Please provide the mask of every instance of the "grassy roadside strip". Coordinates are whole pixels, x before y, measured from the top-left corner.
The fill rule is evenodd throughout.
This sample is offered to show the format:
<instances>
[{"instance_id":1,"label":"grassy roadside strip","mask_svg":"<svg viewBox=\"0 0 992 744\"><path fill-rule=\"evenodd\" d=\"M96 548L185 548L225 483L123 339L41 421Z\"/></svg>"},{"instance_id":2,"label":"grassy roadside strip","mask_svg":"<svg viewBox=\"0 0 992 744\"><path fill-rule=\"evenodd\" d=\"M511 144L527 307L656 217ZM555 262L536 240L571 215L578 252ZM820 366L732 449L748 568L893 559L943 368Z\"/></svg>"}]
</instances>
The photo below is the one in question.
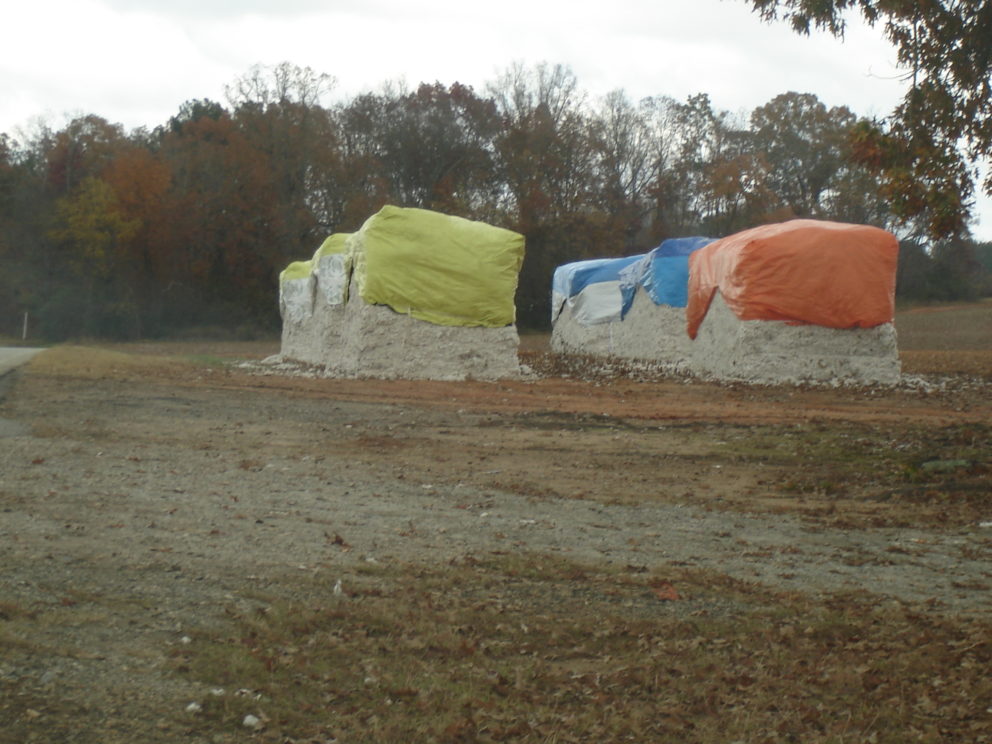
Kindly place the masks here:
<instances>
[{"instance_id":1,"label":"grassy roadside strip","mask_svg":"<svg viewBox=\"0 0 992 744\"><path fill-rule=\"evenodd\" d=\"M257 611L231 611L224 630L200 635L176 651L171 663L176 672L214 688L188 715L188 734L211 735L214 742L244 740L247 726L258 740L288 742L625 742L629 741L756 742L909 742L988 741L992 736L992 622L987 618L939 618L922 608L874 603L870 597L781 595L718 575L675 568L662 574L632 565L620 570L585 567L540 555L501 555L444 566L373 567L342 579L339 593L329 586L285 586L278 597L253 597Z\"/></svg>"}]
</instances>

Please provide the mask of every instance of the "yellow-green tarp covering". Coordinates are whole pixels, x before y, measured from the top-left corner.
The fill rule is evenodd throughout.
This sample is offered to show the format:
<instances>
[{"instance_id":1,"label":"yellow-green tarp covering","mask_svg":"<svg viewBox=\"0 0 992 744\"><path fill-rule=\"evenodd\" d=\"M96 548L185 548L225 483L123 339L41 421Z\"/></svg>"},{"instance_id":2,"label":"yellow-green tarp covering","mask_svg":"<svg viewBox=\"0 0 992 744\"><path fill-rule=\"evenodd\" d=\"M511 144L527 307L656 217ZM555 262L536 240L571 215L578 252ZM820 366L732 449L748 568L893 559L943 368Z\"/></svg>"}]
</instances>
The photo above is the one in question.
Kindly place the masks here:
<instances>
[{"instance_id":1,"label":"yellow-green tarp covering","mask_svg":"<svg viewBox=\"0 0 992 744\"><path fill-rule=\"evenodd\" d=\"M315 261L323 256L344 253L346 249L346 241L350 234L344 233L334 233L325 239L315 253L313 257Z\"/></svg>"},{"instance_id":2,"label":"yellow-green tarp covering","mask_svg":"<svg viewBox=\"0 0 992 744\"><path fill-rule=\"evenodd\" d=\"M515 232L483 223L420 209L386 206L367 220L359 232L348 241L353 260L354 277L360 295L367 303L388 305L397 312L440 325L500 327L515 323L515 294L524 252L524 237Z\"/></svg>"},{"instance_id":3,"label":"yellow-green tarp covering","mask_svg":"<svg viewBox=\"0 0 992 744\"><path fill-rule=\"evenodd\" d=\"M290 263L279 275L280 282L295 279L302 279L311 276L312 272L312 262L309 260L305 261L298 261Z\"/></svg>"}]
</instances>

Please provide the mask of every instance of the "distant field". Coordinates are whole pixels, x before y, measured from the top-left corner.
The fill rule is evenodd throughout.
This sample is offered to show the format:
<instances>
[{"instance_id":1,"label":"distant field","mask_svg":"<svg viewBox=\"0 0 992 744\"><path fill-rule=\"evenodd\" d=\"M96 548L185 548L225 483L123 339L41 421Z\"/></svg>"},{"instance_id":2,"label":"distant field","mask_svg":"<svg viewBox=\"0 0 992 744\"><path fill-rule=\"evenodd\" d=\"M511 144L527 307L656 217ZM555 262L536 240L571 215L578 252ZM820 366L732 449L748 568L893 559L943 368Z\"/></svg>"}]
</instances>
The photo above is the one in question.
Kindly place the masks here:
<instances>
[{"instance_id":1,"label":"distant field","mask_svg":"<svg viewBox=\"0 0 992 744\"><path fill-rule=\"evenodd\" d=\"M903 372L909 374L946 374L976 376L986 378L992 377L992 301L987 300L979 303L912 308L896 314L896 325Z\"/></svg>"},{"instance_id":2,"label":"distant field","mask_svg":"<svg viewBox=\"0 0 992 744\"><path fill-rule=\"evenodd\" d=\"M992 299L977 303L958 305L949 305L914 308L896 314L896 321L899 348L906 351L935 350L992 351Z\"/></svg>"}]
</instances>

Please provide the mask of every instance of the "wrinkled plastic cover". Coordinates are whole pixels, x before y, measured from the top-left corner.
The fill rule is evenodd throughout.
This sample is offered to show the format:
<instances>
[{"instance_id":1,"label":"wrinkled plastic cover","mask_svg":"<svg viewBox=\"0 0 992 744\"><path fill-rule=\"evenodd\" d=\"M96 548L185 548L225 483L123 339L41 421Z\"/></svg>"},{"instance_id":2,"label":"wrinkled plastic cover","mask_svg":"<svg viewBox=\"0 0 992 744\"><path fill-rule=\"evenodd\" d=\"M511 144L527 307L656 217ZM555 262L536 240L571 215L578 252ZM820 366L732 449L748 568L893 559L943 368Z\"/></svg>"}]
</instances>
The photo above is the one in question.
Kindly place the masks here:
<instances>
[{"instance_id":1,"label":"wrinkled plastic cover","mask_svg":"<svg viewBox=\"0 0 992 744\"><path fill-rule=\"evenodd\" d=\"M279 275L279 307L281 317L286 321L297 323L311 316L313 308L313 290L314 282L311 261L297 261L289 264Z\"/></svg>"},{"instance_id":2,"label":"wrinkled plastic cover","mask_svg":"<svg viewBox=\"0 0 992 744\"><path fill-rule=\"evenodd\" d=\"M280 282L292 279L309 278L312 272L312 262L308 260L306 261L299 261L291 262L279 275Z\"/></svg>"},{"instance_id":3,"label":"wrinkled plastic cover","mask_svg":"<svg viewBox=\"0 0 992 744\"><path fill-rule=\"evenodd\" d=\"M626 268L641 259L641 255L619 258L592 259L564 264L556 268L552 280L552 323L556 320L564 306L568 305L573 316L581 325L589 325L621 320L622 299L620 288L620 275Z\"/></svg>"},{"instance_id":4,"label":"wrinkled plastic cover","mask_svg":"<svg viewBox=\"0 0 992 744\"><path fill-rule=\"evenodd\" d=\"M644 256L637 255L628 257L596 259L577 261L561 265L556 268L553 277L553 290L566 297L573 297L577 295L590 284L609 281L617 281L623 269Z\"/></svg>"},{"instance_id":5,"label":"wrinkled plastic cover","mask_svg":"<svg viewBox=\"0 0 992 744\"><path fill-rule=\"evenodd\" d=\"M524 252L524 237L518 233L483 223L421 209L386 206L366 221L362 228L347 240L357 290L366 303L387 305L397 312L440 325L498 327L515 323L515 294Z\"/></svg>"},{"instance_id":6,"label":"wrinkled plastic cover","mask_svg":"<svg viewBox=\"0 0 992 744\"><path fill-rule=\"evenodd\" d=\"M870 328L893 320L898 243L894 235L877 227L816 220L795 220L750 229L716 241L690 254L687 318L689 336L694 339L717 290L739 320L776 320L799 324L813 324L833 328Z\"/></svg>"},{"instance_id":7,"label":"wrinkled plastic cover","mask_svg":"<svg viewBox=\"0 0 992 744\"><path fill-rule=\"evenodd\" d=\"M625 317L632 305L638 287L642 287L655 305L664 305L681 308L687 305L688 291L689 255L715 240L708 237L685 237L666 240L635 263L622 270L620 277L620 288L623 302L621 317Z\"/></svg>"},{"instance_id":8,"label":"wrinkled plastic cover","mask_svg":"<svg viewBox=\"0 0 992 744\"><path fill-rule=\"evenodd\" d=\"M588 285L575 296L563 299L556 293L552 292L553 302L558 302L558 313L554 314L552 321L556 321L562 309L567 305L573 319L581 325L588 326L603 323L617 322L621 320L621 295L618 281L598 282Z\"/></svg>"},{"instance_id":9,"label":"wrinkled plastic cover","mask_svg":"<svg viewBox=\"0 0 992 744\"><path fill-rule=\"evenodd\" d=\"M325 239L315 253L313 258L317 259L324 256L344 253L347 248L347 243L348 233L333 233Z\"/></svg>"},{"instance_id":10,"label":"wrinkled plastic cover","mask_svg":"<svg viewBox=\"0 0 992 744\"><path fill-rule=\"evenodd\" d=\"M347 233L336 233L329 236L316 251L312 260L313 270L317 280L317 286L327 303L333 305L342 305L346 303L348 298L348 288L351 272L351 263L347 252Z\"/></svg>"}]
</instances>

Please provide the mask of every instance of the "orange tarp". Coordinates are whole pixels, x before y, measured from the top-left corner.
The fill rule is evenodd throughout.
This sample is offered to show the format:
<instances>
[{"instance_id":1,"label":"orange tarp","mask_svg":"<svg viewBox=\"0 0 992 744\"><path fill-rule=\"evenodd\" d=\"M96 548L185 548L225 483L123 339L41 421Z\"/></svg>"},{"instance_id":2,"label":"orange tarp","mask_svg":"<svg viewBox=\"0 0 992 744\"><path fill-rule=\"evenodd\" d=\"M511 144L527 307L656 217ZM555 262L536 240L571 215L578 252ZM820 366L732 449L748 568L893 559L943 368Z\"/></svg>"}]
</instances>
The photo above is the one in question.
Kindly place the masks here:
<instances>
[{"instance_id":1,"label":"orange tarp","mask_svg":"<svg viewBox=\"0 0 992 744\"><path fill-rule=\"evenodd\" d=\"M736 317L742 320L776 320L799 324L814 324L834 328L873 327L893 320L898 243L894 235L877 227L814 220L795 220L753 228L724 238L695 251L690 257L687 315L689 337L694 339L717 289Z\"/></svg>"}]
</instances>

